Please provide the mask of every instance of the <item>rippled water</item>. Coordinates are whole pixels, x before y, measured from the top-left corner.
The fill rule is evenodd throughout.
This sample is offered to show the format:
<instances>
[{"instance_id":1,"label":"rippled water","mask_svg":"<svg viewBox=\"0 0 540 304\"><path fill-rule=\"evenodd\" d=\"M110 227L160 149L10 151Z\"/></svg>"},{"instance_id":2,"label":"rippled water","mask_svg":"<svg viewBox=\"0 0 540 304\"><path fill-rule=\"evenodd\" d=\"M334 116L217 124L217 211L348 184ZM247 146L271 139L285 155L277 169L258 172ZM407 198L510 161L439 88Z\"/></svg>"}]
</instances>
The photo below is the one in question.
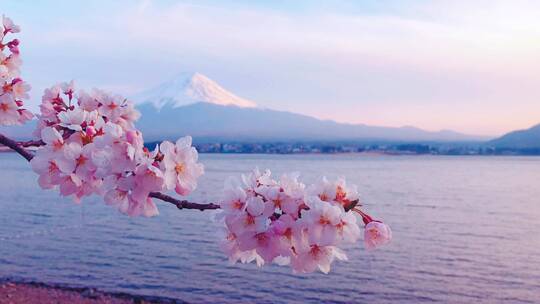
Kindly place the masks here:
<instances>
[{"instance_id":1,"label":"rippled water","mask_svg":"<svg viewBox=\"0 0 540 304\"><path fill-rule=\"evenodd\" d=\"M212 212L180 211L165 204L159 206L161 215L152 219L128 218L105 206L96 198L87 200L81 207L59 197L53 191L40 191L28 166L18 155L3 153L0 157L0 276L79 286L90 286L110 291L178 298L189 302L280 303L358 302L389 303L540 303L540 158L451 157L311 156L225 155L201 155L207 171L193 200L215 199L225 177L247 171L256 166L273 169L277 173L301 171L306 182L314 181L318 175L343 176L358 184L367 209L372 214L387 221L393 228L394 240L391 245L375 253L367 252L360 245L347 248L350 262L335 263L330 274L293 275L288 267L271 266L259 269L254 265L229 265L217 246L216 226L210 220Z\"/></svg>"}]
</instances>

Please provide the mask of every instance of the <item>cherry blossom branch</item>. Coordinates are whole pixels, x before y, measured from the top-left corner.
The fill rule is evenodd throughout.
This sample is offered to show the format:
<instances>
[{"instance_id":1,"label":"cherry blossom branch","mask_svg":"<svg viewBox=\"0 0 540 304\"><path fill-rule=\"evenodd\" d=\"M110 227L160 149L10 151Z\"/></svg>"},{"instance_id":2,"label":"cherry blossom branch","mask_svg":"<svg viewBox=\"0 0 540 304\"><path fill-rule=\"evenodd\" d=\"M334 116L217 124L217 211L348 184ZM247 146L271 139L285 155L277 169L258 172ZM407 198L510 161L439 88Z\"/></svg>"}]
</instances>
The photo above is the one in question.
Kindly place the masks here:
<instances>
[{"instance_id":1,"label":"cherry blossom branch","mask_svg":"<svg viewBox=\"0 0 540 304\"><path fill-rule=\"evenodd\" d=\"M38 147L43 146L46 144L41 140L29 140L31 141L26 141L18 142L18 144L19 146L27 148L28 147Z\"/></svg>"},{"instance_id":2,"label":"cherry blossom branch","mask_svg":"<svg viewBox=\"0 0 540 304\"><path fill-rule=\"evenodd\" d=\"M149 196L175 205L179 209L193 209L202 211L207 210L212 210L219 209L220 205L213 203L196 203L185 200L180 200L168 195L162 193L156 192L152 192ZM24 147L39 146L45 145L41 140L37 141L18 142L14 140L9 138L2 134L0 134L0 144L4 145L16 152L26 159L27 161L31 161L34 156L31 152L25 149Z\"/></svg>"},{"instance_id":3,"label":"cherry blossom branch","mask_svg":"<svg viewBox=\"0 0 540 304\"><path fill-rule=\"evenodd\" d=\"M213 203L206 203L204 204L200 203L196 203L190 202L186 200L179 200L175 198L165 194L158 192L151 192L149 196L175 205L179 209L194 209L202 211L209 210L220 209L220 205Z\"/></svg>"},{"instance_id":4,"label":"cherry blossom branch","mask_svg":"<svg viewBox=\"0 0 540 304\"><path fill-rule=\"evenodd\" d=\"M26 150L20 145L15 141L1 134L0 135L0 144L4 145L8 147L16 152L26 159L28 161L30 161L34 156L32 153Z\"/></svg>"},{"instance_id":5,"label":"cherry blossom branch","mask_svg":"<svg viewBox=\"0 0 540 304\"><path fill-rule=\"evenodd\" d=\"M165 140L152 151L145 147L142 134L134 125L140 115L133 103L122 97L96 89L89 93L75 90L75 83L58 83L44 91L37 123L38 139L18 142L0 133L0 144L18 153L31 163L32 170L39 175L39 185L44 189L56 188L63 197L70 197L78 203L83 197L95 194L101 195L105 203L130 216L155 216L160 213L152 198L169 203L180 209L211 210L224 209L219 219L226 234L219 245L232 262L248 263L254 261L259 265L287 261L295 273L308 273L317 270L328 274L333 260L347 260L346 253L339 247L343 244L354 244L361 238L361 232L356 213L361 216L364 224L364 243L368 250L388 243L392 237L391 229L383 222L374 219L362 210L356 185L348 185L343 177L331 182L324 177L314 184L307 186L298 180L299 173L284 174L279 180L272 178L270 170L262 172L256 169L239 180L231 179L225 185L221 203L196 203L181 199L196 189L198 178L204 174L204 165L198 162L198 151L193 147L190 135L180 138L174 143ZM3 38L9 33L17 33L20 29L9 18L2 16L0 29L0 125L21 125L35 117L31 112L24 108L23 100L29 99L30 86L20 78L19 42L16 38L4 44ZM174 190L181 198L177 198L161 193ZM25 148L39 148L32 151Z\"/></svg>"}]
</instances>

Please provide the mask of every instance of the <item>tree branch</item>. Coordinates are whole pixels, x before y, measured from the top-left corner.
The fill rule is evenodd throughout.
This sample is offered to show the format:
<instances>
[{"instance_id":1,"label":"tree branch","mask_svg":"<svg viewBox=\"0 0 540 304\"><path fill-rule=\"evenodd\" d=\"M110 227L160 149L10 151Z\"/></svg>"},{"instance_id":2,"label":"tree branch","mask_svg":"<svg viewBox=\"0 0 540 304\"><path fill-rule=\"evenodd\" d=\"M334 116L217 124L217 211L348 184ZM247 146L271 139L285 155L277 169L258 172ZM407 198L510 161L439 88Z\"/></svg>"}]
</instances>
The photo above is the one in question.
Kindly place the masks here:
<instances>
[{"instance_id":1,"label":"tree branch","mask_svg":"<svg viewBox=\"0 0 540 304\"><path fill-rule=\"evenodd\" d=\"M46 144L41 140L29 140L31 141L18 142L18 145L22 147L38 147L43 146Z\"/></svg>"},{"instance_id":2,"label":"tree branch","mask_svg":"<svg viewBox=\"0 0 540 304\"><path fill-rule=\"evenodd\" d=\"M26 150L15 141L1 134L0 135L0 144L2 144L8 147L16 152L26 159L28 161L30 161L34 156L32 153Z\"/></svg>"},{"instance_id":3,"label":"tree branch","mask_svg":"<svg viewBox=\"0 0 540 304\"><path fill-rule=\"evenodd\" d=\"M155 198L159 199L163 201L168 202L175 205L179 209L196 209L201 211L208 210L219 209L220 205L213 203L206 203L204 204L200 203L196 203L190 202L186 200L179 200L172 197L168 195L158 192L151 192L149 196Z\"/></svg>"},{"instance_id":4,"label":"tree branch","mask_svg":"<svg viewBox=\"0 0 540 304\"><path fill-rule=\"evenodd\" d=\"M202 211L207 210L214 210L220 208L219 204L211 203L196 203L185 200L180 200L168 195L162 193L156 192L152 192L149 196L175 205L179 209L193 209ZM4 145L8 147L19 154L23 157L29 162L34 156L34 155L23 147L41 146L45 144L41 141L33 141L21 142L19 143L1 134L0 135L0 144Z\"/></svg>"}]
</instances>

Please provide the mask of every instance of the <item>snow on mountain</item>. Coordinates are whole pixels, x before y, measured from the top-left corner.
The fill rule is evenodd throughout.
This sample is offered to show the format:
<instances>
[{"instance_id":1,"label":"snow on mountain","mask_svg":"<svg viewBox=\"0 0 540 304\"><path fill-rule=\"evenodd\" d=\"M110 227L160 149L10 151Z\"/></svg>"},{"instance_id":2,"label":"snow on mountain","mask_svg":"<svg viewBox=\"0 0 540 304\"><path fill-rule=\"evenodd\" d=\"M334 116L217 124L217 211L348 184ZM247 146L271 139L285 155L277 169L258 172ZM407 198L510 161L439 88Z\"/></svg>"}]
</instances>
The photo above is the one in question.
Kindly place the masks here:
<instances>
[{"instance_id":1,"label":"snow on mountain","mask_svg":"<svg viewBox=\"0 0 540 304\"><path fill-rule=\"evenodd\" d=\"M138 103L137 107L142 116L136 125L143 132L145 140L154 141L166 139L173 140L184 135L191 135L198 140L206 139L215 141L226 140L272 141L289 140L376 140L409 142L422 141L475 141L488 140L484 137L462 134L447 130L436 132L431 132L409 126L399 128L371 126L360 124L346 124L328 120L320 120L306 115L260 108L253 102L239 97L229 92L213 81L203 75L197 73L193 74L181 74L175 78L132 98ZM0 127L0 132L17 138L26 139L35 127L35 120L27 125L9 128Z\"/></svg>"},{"instance_id":2,"label":"snow on mountain","mask_svg":"<svg viewBox=\"0 0 540 304\"><path fill-rule=\"evenodd\" d=\"M169 81L141 93L133 98L138 104L152 103L158 110L162 108L166 105L175 108L199 102L204 102L219 105L228 105L242 107L256 107L256 104L252 101L239 97L223 88L214 81L199 73L182 73Z\"/></svg>"}]
</instances>

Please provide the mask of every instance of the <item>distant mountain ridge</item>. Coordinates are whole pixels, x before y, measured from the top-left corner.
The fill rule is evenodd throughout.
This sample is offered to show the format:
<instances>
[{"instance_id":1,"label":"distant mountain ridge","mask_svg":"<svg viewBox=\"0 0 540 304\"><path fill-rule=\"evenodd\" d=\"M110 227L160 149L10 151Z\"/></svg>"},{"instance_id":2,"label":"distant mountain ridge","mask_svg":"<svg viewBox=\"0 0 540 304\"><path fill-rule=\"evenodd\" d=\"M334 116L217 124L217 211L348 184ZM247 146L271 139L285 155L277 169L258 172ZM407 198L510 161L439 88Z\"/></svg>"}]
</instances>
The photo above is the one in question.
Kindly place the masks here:
<instances>
[{"instance_id":1,"label":"distant mountain ridge","mask_svg":"<svg viewBox=\"0 0 540 304\"><path fill-rule=\"evenodd\" d=\"M540 148L540 123L528 129L523 130L519 130L508 133L500 137L490 141L486 144L498 148L513 148L517 149L536 148Z\"/></svg>"},{"instance_id":2,"label":"distant mountain ridge","mask_svg":"<svg viewBox=\"0 0 540 304\"><path fill-rule=\"evenodd\" d=\"M134 97L142 116L137 125L143 132L146 139L152 140L171 139L188 133L195 137L218 138L240 140L376 140L411 141L482 141L488 138L480 136L472 136L446 130L435 132L431 132L408 126L399 128L369 126L361 124L347 124L326 120L321 120L301 114L258 108L254 102L237 96L223 88L214 81L199 73L184 73L167 82Z\"/></svg>"},{"instance_id":3,"label":"distant mountain ridge","mask_svg":"<svg viewBox=\"0 0 540 304\"><path fill-rule=\"evenodd\" d=\"M233 106L224 106L200 102L176 108L169 105L163 107L158 111L152 104L141 104L138 108L142 113L141 119L137 123L137 127L141 129L146 139L151 140L173 139L179 136L189 134L196 138L216 138L239 141L246 140L276 141L283 140L376 140L399 141L468 141L481 140L481 138L461 134L449 131L431 132L412 127L395 128L387 127L376 127L358 124L345 124L327 120L320 120L309 116L288 112L257 108L244 108Z\"/></svg>"},{"instance_id":4,"label":"distant mountain ridge","mask_svg":"<svg viewBox=\"0 0 540 304\"><path fill-rule=\"evenodd\" d=\"M490 139L483 136L473 136L447 130L435 132L427 131L411 126L399 127L382 127L359 124L340 123L329 120L322 120L305 115L257 107L255 102L240 97L226 90L214 81L199 73L184 73L158 86L134 96L134 100L142 115L136 125L143 133L146 141L159 141L165 139L174 139L184 135L191 135L197 140L210 139L216 142L223 141L340 141L346 140L355 141L433 142L455 142L484 141ZM0 132L19 138L26 139L36 126L34 122L21 127L9 128L0 128Z\"/></svg>"}]
</instances>

